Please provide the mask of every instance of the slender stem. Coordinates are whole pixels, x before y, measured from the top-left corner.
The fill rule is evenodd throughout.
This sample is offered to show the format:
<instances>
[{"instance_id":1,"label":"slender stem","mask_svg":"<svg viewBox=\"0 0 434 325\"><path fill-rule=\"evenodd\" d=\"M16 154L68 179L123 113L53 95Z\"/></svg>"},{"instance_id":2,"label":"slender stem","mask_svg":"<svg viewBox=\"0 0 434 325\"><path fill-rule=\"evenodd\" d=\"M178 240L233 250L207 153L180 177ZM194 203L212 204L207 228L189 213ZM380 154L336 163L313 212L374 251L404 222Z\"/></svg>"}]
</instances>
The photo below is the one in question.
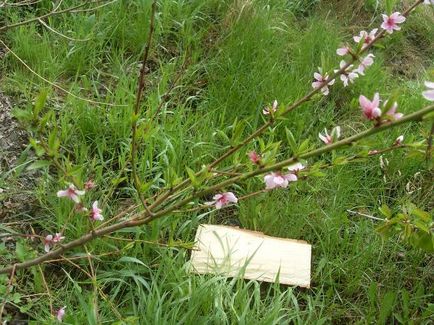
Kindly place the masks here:
<instances>
[{"instance_id":1,"label":"slender stem","mask_svg":"<svg viewBox=\"0 0 434 325\"><path fill-rule=\"evenodd\" d=\"M395 145L381 150L377 150L374 152L367 155L369 156L363 155L355 155L348 158L347 161L350 162L360 159L368 158L386 153L394 150L401 149L409 147L405 145ZM176 210L172 212L180 213L193 212L206 209L215 208L211 205L203 204L196 207L190 209L180 210ZM238 197L238 202L254 197L260 194L273 191L269 189L263 189L258 191L246 194L246 195ZM333 163L328 163L320 166L319 169L324 169L331 168L335 166ZM303 180L307 179L307 177L303 177ZM234 205L228 205L227 208ZM304 172L309 170L303 169Z\"/></svg>"},{"instance_id":2,"label":"slender stem","mask_svg":"<svg viewBox=\"0 0 434 325\"><path fill-rule=\"evenodd\" d=\"M151 10L151 14L149 32L147 42L144 50L142 62L136 95L136 98L132 122L132 132L131 155L132 173L133 183L138 195L141 202L148 214L152 215L152 213L149 209L145 200L142 194L141 187L141 183L137 171L137 162L136 164L138 143L137 134L137 122L139 118L141 100L145 81L146 67L147 63L153 35L155 27L156 0L152 4Z\"/></svg>"},{"instance_id":3,"label":"slender stem","mask_svg":"<svg viewBox=\"0 0 434 325\"><path fill-rule=\"evenodd\" d=\"M353 215L357 215L369 218L370 219L378 221L385 221L385 219L381 218L375 217L371 215L366 214L355 211L353 211L349 209L347 209L347 212L353 214Z\"/></svg>"},{"instance_id":4,"label":"slender stem","mask_svg":"<svg viewBox=\"0 0 434 325\"><path fill-rule=\"evenodd\" d=\"M53 304L53 300L51 292L49 288L43 271L41 265L38 265L38 269L40 273L42 280L44 286L48 296L49 300L50 310L51 314L54 314Z\"/></svg>"}]
</instances>

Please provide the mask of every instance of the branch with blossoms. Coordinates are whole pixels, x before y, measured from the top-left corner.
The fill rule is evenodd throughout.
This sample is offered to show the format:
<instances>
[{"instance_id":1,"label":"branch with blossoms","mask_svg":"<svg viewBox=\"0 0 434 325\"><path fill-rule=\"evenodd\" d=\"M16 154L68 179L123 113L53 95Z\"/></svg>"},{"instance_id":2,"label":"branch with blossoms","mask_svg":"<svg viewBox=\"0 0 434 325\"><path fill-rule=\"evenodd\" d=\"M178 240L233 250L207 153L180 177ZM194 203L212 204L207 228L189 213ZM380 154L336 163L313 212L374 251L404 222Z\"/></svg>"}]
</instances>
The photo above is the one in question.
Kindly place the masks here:
<instances>
[{"instance_id":1,"label":"branch with blossoms","mask_svg":"<svg viewBox=\"0 0 434 325\"><path fill-rule=\"evenodd\" d=\"M123 221L99 229L95 229L79 238L62 245L51 251L34 259L0 269L0 274L9 273L14 269L18 270L41 264L45 262L56 258L68 251L74 248L82 246L87 243L98 238L125 228L135 227L147 224L156 219L169 215L173 212L189 204L193 201L219 191L241 181L252 178L259 175L267 174L264 178L267 189L273 189L281 187L286 187L290 181L297 181L297 175L304 167L299 161L313 158L351 145L367 137L390 129L405 123L423 121L426 116L434 112L434 105L430 105L414 113L410 114L392 122L386 121L379 125L375 125L367 130L358 133L349 137L324 146L320 148L309 151L274 164L235 176L196 192L193 192L165 207L160 208L150 215L145 211L137 212ZM214 201L208 205L213 205L218 208L233 203L238 200L233 192L224 192L214 196ZM288 168L288 173L283 173L282 168ZM61 234L57 234L51 238L60 238ZM73 194L71 190L71 201L77 193ZM401 138L395 140L401 142Z\"/></svg>"},{"instance_id":2,"label":"branch with blossoms","mask_svg":"<svg viewBox=\"0 0 434 325\"><path fill-rule=\"evenodd\" d=\"M65 236L62 231L44 237L43 244L46 253L36 258L0 269L0 274L9 273L13 270L24 269L50 261L75 248L80 247L91 241L122 229L144 225L156 219L168 216L177 211L209 196L213 197L212 201L206 202L202 206L219 208L238 203L239 197L229 189L233 185L258 176L264 176L265 192L288 187L290 183L297 181L306 166L304 162L327 153L345 148L369 136L396 127L405 123L422 121L434 111L434 104L406 116L398 112L398 104L390 99L385 101L380 106L380 95L375 93L372 100L361 94L359 100L362 115L373 124L371 128L340 140L341 129L335 126L329 134L327 130L318 136L325 145L319 148L300 152L280 162L268 161L252 150L248 155L255 168L245 171L239 170L240 166L233 166L222 173L213 172L218 165L233 154L246 147L251 142L265 133L277 120L310 100L318 93L328 95L330 91L329 87L335 83L335 79L340 78L345 88L355 82L357 78L361 77L373 62L375 56L371 53L364 55L379 39L400 29L400 25L404 22L413 9L425 1L419 0L402 13L395 13L383 16L382 30L375 29L370 32L363 32L353 38L356 43L354 47L347 45L337 50L338 55L348 57L348 61L341 61L339 68L330 73L321 70L314 74L313 90L295 102L285 107L279 107L277 100L263 110L263 114L268 118L263 125L237 144L232 146L220 156L200 170L176 185L161 189L159 193L150 198L141 200L143 204L143 211L135 206L114 216L98 227L93 224L103 220L102 209L95 200L89 210L81 204L81 197L96 184L88 183L86 189L80 190L75 182L57 193L57 197L69 199L76 204L76 210L88 213L92 226L89 232L78 238L65 243ZM428 100L434 100L434 83L426 82L428 89L422 95ZM404 139L398 138L394 144L399 147ZM375 155L381 151L373 151L367 155Z\"/></svg>"},{"instance_id":3,"label":"branch with blossoms","mask_svg":"<svg viewBox=\"0 0 434 325\"><path fill-rule=\"evenodd\" d=\"M314 174L322 170L332 168L337 165L333 162L318 164L320 165L315 164L314 168L306 166L300 163L296 163L292 165L288 166L288 173L286 174L279 172L273 172L264 176L265 189L254 192L238 197L237 198L233 192L227 192L216 194L211 202L206 202L203 204L190 209L180 210L173 211L179 213L191 212L208 209L213 206L218 210L224 208L233 206L239 202L271 191L277 188L287 188L291 182L309 179L310 171ZM363 153L343 158L343 161L339 161L339 165L345 164L353 162L357 162L396 150L401 149L411 148L411 146L404 144L404 136L400 135L389 147L379 150L370 150L366 153ZM255 152L249 152L249 158L253 164L261 165L259 155ZM320 139L327 144L331 144L328 139L323 140L323 136L320 132ZM301 170L304 175L298 175ZM340 129L338 126L332 130Z\"/></svg>"},{"instance_id":4,"label":"branch with blossoms","mask_svg":"<svg viewBox=\"0 0 434 325\"><path fill-rule=\"evenodd\" d=\"M315 80L312 84L313 90L298 100L278 111L278 103L276 99L272 105L263 109L263 114L269 117L269 120L238 144L233 146L219 157L205 167L206 171L211 171L215 167L241 149L247 146L250 142L264 134L275 122L276 118L284 116L299 107L313 98L315 94L320 92L324 95L328 95L329 91L328 87L334 84L336 78L340 77L345 87L349 82L353 83L356 75L364 75L366 69L373 64L374 55L370 53L363 57L363 54L367 52L371 47L387 34L391 34L395 30L400 30L400 25L414 9L424 1L418 0L401 14L399 13L394 13L389 16L383 14L382 30L377 34L378 29L375 29L369 33L362 31L359 36L353 37L357 44L355 48L347 45L337 50L337 54L341 56L349 56L349 62L341 61L340 68L335 70L332 74L322 72L322 68L319 68L319 72L313 74ZM151 210L159 205L174 193L183 188L191 184L191 179L187 178L182 182L174 186L164 190L152 204ZM195 177L199 177L204 170L195 173ZM358 62L358 67L354 69L353 65Z\"/></svg>"}]
</instances>

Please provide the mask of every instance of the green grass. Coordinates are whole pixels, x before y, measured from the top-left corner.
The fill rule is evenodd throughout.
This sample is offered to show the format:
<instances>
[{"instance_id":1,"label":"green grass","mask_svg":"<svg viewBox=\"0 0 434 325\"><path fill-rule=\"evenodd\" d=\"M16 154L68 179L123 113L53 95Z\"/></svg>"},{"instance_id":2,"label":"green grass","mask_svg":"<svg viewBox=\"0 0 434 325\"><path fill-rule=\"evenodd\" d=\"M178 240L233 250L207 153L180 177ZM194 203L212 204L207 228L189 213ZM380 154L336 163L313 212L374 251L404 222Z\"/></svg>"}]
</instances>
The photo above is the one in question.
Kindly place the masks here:
<instances>
[{"instance_id":1,"label":"green grass","mask_svg":"<svg viewBox=\"0 0 434 325\"><path fill-rule=\"evenodd\" d=\"M348 215L346 209L359 209L374 215L383 202L397 210L410 201L425 209L433 209L429 181L420 183L417 172L429 179L423 155L409 158L401 151L385 155L390 162L386 172L380 169L378 158L329 169L324 178L311 178L284 190L270 192L240 203L238 208L223 211L171 215L150 225L115 233L131 242L110 239L96 240L85 247L95 255L120 250L115 254L93 260L91 268L87 259L73 261L83 270L98 274L94 282L78 268L68 263L43 266L55 309L67 304L66 324L213 324L316 324L329 323L428 324L433 316L433 256L411 248L396 237L384 239L375 232L375 222L362 217ZM138 174L149 186L149 194L168 184L169 172L186 178L186 166L197 170L230 145L224 135L231 135L234 119L245 120L247 134L263 123L262 107L275 99L287 104L309 92L313 72L320 66L331 69L340 63L334 51L341 43L368 26L371 18L379 15L373 2L361 7L361 21L342 20L335 17L342 7L307 2L226 0L222 1L160 1L141 118L142 125L150 118L177 74L181 73L180 81L165 103L158 121L140 141ZM135 95L138 66L149 28L150 1L116 1L96 11L50 17L46 22L53 28L75 39L92 39L84 42L67 40L37 24L30 24L9 30L2 39L37 73L82 97L128 106L122 107L105 107L74 98L51 88L27 70L10 54L1 63L3 91L12 96L18 109L29 108L41 89L50 88L45 110L56 114L49 132L56 131L63 153L72 162L74 175L81 181L93 178L98 186L85 200L87 204L98 198L107 217L138 200L129 181L130 171L131 116ZM370 97L378 90L384 97L398 91L400 108L406 114L425 105L420 93L434 58L432 16L429 8L422 8L409 18L402 31L383 41L384 48L375 49L376 63L346 91L338 82L327 98L319 97L299 108L265 137L265 142L281 140L279 159L291 154L284 130L289 128L296 138L309 138L312 146L320 146L317 134L325 127L342 126L346 136L367 127L361 116L356 98L362 93ZM192 243L198 225L205 222L232 224L264 232L269 235L306 240L313 245L312 288L304 289L219 277L188 274L189 251L179 243ZM54 169L42 169L32 197L37 202L32 212L33 223L24 223L16 230L51 234L69 220L65 234L69 240L85 233L88 226L79 215L70 218L72 204L57 198L54 193L68 181ZM20 273L14 290L22 297L15 304L37 324L50 324L49 300L46 295L28 296L46 292L37 271ZM426 136L429 125L407 126L367 139L364 144L376 148L388 146L400 134ZM0 18L12 23L31 17L36 12L23 9L5 9ZM260 178L233 187L240 195L261 189L263 184ZM260 147L257 142L224 163L245 162L245 151ZM27 257L41 250L40 244L18 241L27 248ZM50 1L43 1L34 6L42 13L50 8ZM405 185L410 182L421 189L408 193ZM0 180L5 184L21 176L14 174ZM171 247L160 247L148 241L164 242ZM65 7L79 2L64 0Z\"/></svg>"}]
</instances>

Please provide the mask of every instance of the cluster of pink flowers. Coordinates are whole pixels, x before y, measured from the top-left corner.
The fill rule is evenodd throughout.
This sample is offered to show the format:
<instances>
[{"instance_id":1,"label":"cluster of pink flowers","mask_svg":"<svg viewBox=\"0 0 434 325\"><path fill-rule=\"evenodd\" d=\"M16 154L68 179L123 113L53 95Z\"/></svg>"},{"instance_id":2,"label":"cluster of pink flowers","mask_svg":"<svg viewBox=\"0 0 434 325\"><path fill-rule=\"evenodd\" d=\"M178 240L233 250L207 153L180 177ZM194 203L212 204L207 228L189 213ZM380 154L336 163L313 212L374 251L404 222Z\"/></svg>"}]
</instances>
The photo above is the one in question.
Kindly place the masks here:
<instances>
[{"instance_id":1,"label":"cluster of pink flowers","mask_svg":"<svg viewBox=\"0 0 434 325\"><path fill-rule=\"evenodd\" d=\"M81 204L80 200L80 196L82 196L85 194L85 190L79 190L71 183L66 190L62 190L57 192L57 197L63 197L71 199L72 201L76 203L76 210L82 212L86 212L89 210ZM105 219L101 213L102 211L98 206L98 201L94 201L90 210L89 218L94 221L100 221ZM87 190L94 189L95 185L93 181L90 180L85 183L84 188Z\"/></svg>"},{"instance_id":2,"label":"cluster of pink flowers","mask_svg":"<svg viewBox=\"0 0 434 325\"><path fill-rule=\"evenodd\" d=\"M290 182L294 182L298 180L297 173L306 167L300 163L296 163L288 167L289 172L285 174L282 172L272 172L264 176L264 181L267 189L282 188L286 188Z\"/></svg>"},{"instance_id":3,"label":"cluster of pink flowers","mask_svg":"<svg viewBox=\"0 0 434 325\"><path fill-rule=\"evenodd\" d=\"M351 63L349 66L345 60L341 60L339 69L334 70L335 74L340 72L340 78L343 83L344 87L346 87L356 79L359 75L363 75L367 67L371 66L374 62L373 58L376 57L370 53L364 57L360 59L360 63L358 67L354 67ZM319 68L319 72L314 72L314 80L311 85L315 89L321 89L322 94L326 96L330 93L328 86L334 85L335 79L330 80L328 74L322 72L321 68ZM393 31L401 29L399 25L407 19L398 12L389 15L383 15L383 22L380 27L388 33L393 33ZM361 47L362 50L366 49L377 37L378 27L369 32L365 31L361 31L358 36L353 36L354 41L359 44L362 42ZM346 45L336 50L337 55L342 56L350 55L355 56L356 54L350 46Z\"/></svg>"},{"instance_id":4,"label":"cluster of pink flowers","mask_svg":"<svg viewBox=\"0 0 434 325\"><path fill-rule=\"evenodd\" d=\"M56 233L54 236L50 234L45 237L44 242L44 248L45 252L49 252L51 248L52 247L57 243L61 242L65 237L60 233Z\"/></svg>"},{"instance_id":5,"label":"cluster of pink flowers","mask_svg":"<svg viewBox=\"0 0 434 325\"><path fill-rule=\"evenodd\" d=\"M72 184L70 184L68 188L65 190L61 190L57 192L57 197L65 197L70 199L76 203L80 203L80 196L82 196L86 193L85 192L84 190L79 190Z\"/></svg>"},{"instance_id":6,"label":"cluster of pink flowers","mask_svg":"<svg viewBox=\"0 0 434 325\"><path fill-rule=\"evenodd\" d=\"M215 209L220 209L225 206L231 203L237 203L238 201L237 197L231 192L225 192L223 193L217 194L213 197L213 201L204 203L207 205L215 205Z\"/></svg>"},{"instance_id":7,"label":"cluster of pink flowers","mask_svg":"<svg viewBox=\"0 0 434 325\"><path fill-rule=\"evenodd\" d=\"M286 188L289 184L289 182L294 182L298 180L297 174L306 167L300 163L297 163L287 167L288 173L284 174L283 172L272 172L264 176L265 188L269 190L277 188ZM220 209L232 203L237 203L238 199L233 192L226 192L217 194L213 197L213 201L204 203L209 206L214 205L216 209Z\"/></svg>"},{"instance_id":8,"label":"cluster of pink flowers","mask_svg":"<svg viewBox=\"0 0 434 325\"><path fill-rule=\"evenodd\" d=\"M357 43L360 43L363 39L362 49L366 48L375 38L378 30L377 28L376 28L369 32L363 31L362 30L359 34L359 36L353 36L353 40Z\"/></svg>"},{"instance_id":9,"label":"cluster of pink flowers","mask_svg":"<svg viewBox=\"0 0 434 325\"><path fill-rule=\"evenodd\" d=\"M315 90L316 89L320 88L323 95L326 96L329 94L329 90L328 86L330 86L334 84L335 80L329 80L329 77L327 73L323 74L321 68L318 68L319 72L314 72L314 77L315 81L313 83L312 81L312 86Z\"/></svg>"},{"instance_id":10,"label":"cluster of pink flowers","mask_svg":"<svg viewBox=\"0 0 434 325\"><path fill-rule=\"evenodd\" d=\"M78 190L75 185L71 184L64 190L57 191L57 197L62 198L67 198L71 200L75 203L75 210L78 212L88 212L88 210L81 202L80 197L85 195L86 190L92 190L95 186L94 181L90 180L84 184L84 190ZM45 252L49 252L53 246L63 240L64 238L61 233L56 233L54 236L50 234L45 237L44 242L44 248ZM101 221L105 219L102 214L102 210L98 207L98 201L94 201L90 209L89 218L93 221Z\"/></svg>"},{"instance_id":11,"label":"cluster of pink flowers","mask_svg":"<svg viewBox=\"0 0 434 325\"><path fill-rule=\"evenodd\" d=\"M384 115L383 112L380 108L380 98L379 93L375 93L374 97L373 97L372 101L360 94L359 101L360 105L364 116L365 117L370 120L376 120L377 122L386 121L391 121L400 119L403 115L402 113L398 113L397 110L398 105L395 101ZM388 101L386 100L383 106L383 109L388 107Z\"/></svg>"}]
</instances>

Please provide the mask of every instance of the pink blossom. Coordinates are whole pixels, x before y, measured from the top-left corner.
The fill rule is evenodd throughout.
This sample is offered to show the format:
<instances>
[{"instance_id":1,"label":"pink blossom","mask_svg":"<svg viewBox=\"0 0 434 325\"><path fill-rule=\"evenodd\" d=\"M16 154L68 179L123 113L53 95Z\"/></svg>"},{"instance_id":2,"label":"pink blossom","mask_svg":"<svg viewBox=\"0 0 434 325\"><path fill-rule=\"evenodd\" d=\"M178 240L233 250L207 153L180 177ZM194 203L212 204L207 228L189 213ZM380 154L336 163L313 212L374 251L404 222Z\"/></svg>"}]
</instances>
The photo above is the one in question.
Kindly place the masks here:
<instances>
[{"instance_id":1,"label":"pink blossom","mask_svg":"<svg viewBox=\"0 0 434 325\"><path fill-rule=\"evenodd\" d=\"M90 211L90 216L91 220L96 221L100 221L104 220L104 218L102 214L101 215L102 210L98 208L98 201L96 201L92 204L91 213Z\"/></svg>"},{"instance_id":2,"label":"pink blossom","mask_svg":"<svg viewBox=\"0 0 434 325\"><path fill-rule=\"evenodd\" d=\"M374 63L374 62L373 58L376 57L372 54L370 53L362 59L359 66L356 70L356 72L362 75L364 75L364 71L370 66Z\"/></svg>"},{"instance_id":3,"label":"pink blossom","mask_svg":"<svg viewBox=\"0 0 434 325\"><path fill-rule=\"evenodd\" d=\"M261 158L259 154L258 154L254 151L252 151L248 153L248 156L250 160L253 164L260 164L260 162Z\"/></svg>"},{"instance_id":4,"label":"pink blossom","mask_svg":"<svg viewBox=\"0 0 434 325\"><path fill-rule=\"evenodd\" d=\"M374 97L372 101L368 100L365 96L361 95L360 94L359 100L364 116L370 120L374 120L381 116L382 112L380 108L379 109L379 104L380 100L379 93L375 93Z\"/></svg>"},{"instance_id":5,"label":"pink blossom","mask_svg":"<svg viewBox=\"0 0 434 325\"><path fill-rule=\"evenodd\" d=\"M274 113L277 111L278 104L277 100L274 100L271 107L268 107L268 106L264 108L262 112L263 112L264 115L268 115L271 113L269 112Z\"/></svg>"},{"instance_id":6,"label":"pink blossom","mask_svg":"<svg viewBox=\"0 0 434 325\"><path fill-rule=\"evenodd\" d=\"M434 82L425 81L425 86L429 89L422 93L424 98L425 98L430 101L434 101Z\"/></svg>"},{"instance_id":7,"label":"pink blossom","mask_svg":"<svg viewBox=\"0 0 434 325\"><path fill-rule=\"evenodd\" d=\"M350 65L341 73L340 78L343 83L344 87L347 87L349 82L354 83L354 79L358 77L357 70L351 71L353 67L353 65ZM334 70L335 74L336 73L346 66L347 64L343 59L340 63L340 69L338 70Z\"/></svg>"},{"instance_id":8,"label":"pink blossom","mask_svg":"<svg viewBox=\"0 0 434 325\"><path fill-rule=\"evenodd\" d=\"M227 192L219 194L218 194L213 197L213 201L204 203L207 205L215 205L216 210L217 209L220 209L225 206L231 203L237 203L238 201L237 197L231 192Z\"/></svg>"},{"instance_id":9,"label":"pink blossom","mask_svg":"<svg viewBox=\"0 0 434 325\"><path fill-rule=\"evenodd\" d=\"M70 184L68 188L66 190L62 190L57 192L57 197L67 197L74 201L75 203L79 203L80 201L79 195L80 196L81 196L85 194L85 191L79 190L72 184Z\"/></svg>"},{"instance_id":10,"label":"pink blossom","mask_svg":"<svg viewBox=\"0 0 434 325\"><path fill-rule=\"evenodd\" d=\"M319 137L321 141L322 141L327 145L331 144L340 137L340 130L341 132L340 126L337 126L333 128L330 135L328 133L327 129L324 129L324 134L320 133L319 132Z\"/></svg>"},{"instance_id":11,"label":"pink blossom","mask_svg":"<svg viewBox=\"0 0 434 325\"><path fill-rule=\"evenodd\" d=\"M64 315L65 317L65 312L66 306L65 306L61 308L56 312L56 317L59 322L62 322Z\"/></svg>"},{"instance_id":12,"label":"pink blossom","mask_svg":"<svg viewBox=\"0 0 434 325\"><path fill-rule=\"evenodd\" d=\"M84 189L88 191L94 188L95 188L96 185L95 184L92 180L89 180L85 182L84 185Z\"/></svg>"},{"instance_id":13,"label":"pink blossom","mask_svg":"<svg viewBox=\"0 0 434 325\"><path fill-rule=\"evenodd\" d=\"M381 24L381 28L383 28L387 33L391 34L395 30L399 30L402 28L401 27L397 25L402 23L407 19L398 12L396 12L389 16L388 16L384 14L382 15L383 19L383 23Z\"/></svg>"},{"instance_id":14,"label":"pink blossom","mask_svg":"<svg viewBox=\"0 0 434 325\"><path fill-rule=\"evenodd\" d=\"M371 31L372 32L361 31L359 35L360 36L354 36L353 38L356 43L360 43L362 39L364 40L363 42L362 49L366 47L368 45L375 39L378 29L376 28Z\"/></svg>"},{"instance_id":15,"label":"pink blossom","mask_svg":"<svg viewBox=\"0 0 434 325\"><path fill-rule=\"evenodd\" d=\"M398 146L401 145L404 139L404 136L403 135L399 135L401 136L397 137L394 143L394 145Z\"/></svg>"},{"instance_id":16,"label":"pink blossom","mask_svg":"<svg viewBox=\"0 0 434 325\"><path fill-rule=\"evenodd\" d=\"M351 49L349 48L351 47L345 46L341 48L338 48L336 51L337 55L342 56L344 56L350 53Z\"/></svg>"},{"instance_id":17,"label":"pink blossom","mask_svg":"<svg viewBox=\"0 0 434 325\"><path fill-rule=\"evenodd\" d=\"M397 120L403 117L404 114L396 112L398 105L395 101L394 103L388 111L387 110L386 116L391 120ZM387 100L384 104L385 107L387 104Z\"/></svg>"},{"instance_id":18,"label":"pink blossom","mask_svg":"<svg viewBox=\"0 0 434 325\"><path fill-rule=\"evenodd\" d=\"M49 252L52 246L54 246L54 244L59 242L63 240L66 237L63 237L61 233L56 233L54 236L52 235L51 234L46 236L44 240L44 248L45 252Z\"/></svg>"},{"instance_id":19,"label":"pink blossom","mask_svg":"<svg viewBox=\"0 0 434 325\"><path fill-rule=\"evenodd\" d=\"M296 174L300 171L304 169L306 167L302 164L300 163L296 163L294 164L293 164L287 167L287 169L291 172L289 173Z\"/></svg>"},{"instance_id":20,"label":"pink blossom","mask_svg":"<svg viewBox=\"0 0 434 325\"><path fill-rule=\"evenodd\" d=\"M264 181L266 185L266 189L282 188L286 188L288 186L288 182L298 181L297 180L297 176L291 173L287 174L283 174L280 172L271 172L271 173L264 176Z\"/></svg>"},{"instance_id":21,"label":"pink blossom","mask_svg":"<svg viewBox=\"0 0 434 325\"><path fill-rule=\"evenodd\" d=\"M314 75L314 77L316 81L312 82L312 87L316 89L320 88L323 95L325 96L329 94L329 90L328 86L330 85L330 86L334 84L335 80L334 79L329 82L328 81L329 78L327 73L323 75L322 76L322 72L321 68L319 68L319 72L315 72Z\"/></svg>"}]
</instances>

